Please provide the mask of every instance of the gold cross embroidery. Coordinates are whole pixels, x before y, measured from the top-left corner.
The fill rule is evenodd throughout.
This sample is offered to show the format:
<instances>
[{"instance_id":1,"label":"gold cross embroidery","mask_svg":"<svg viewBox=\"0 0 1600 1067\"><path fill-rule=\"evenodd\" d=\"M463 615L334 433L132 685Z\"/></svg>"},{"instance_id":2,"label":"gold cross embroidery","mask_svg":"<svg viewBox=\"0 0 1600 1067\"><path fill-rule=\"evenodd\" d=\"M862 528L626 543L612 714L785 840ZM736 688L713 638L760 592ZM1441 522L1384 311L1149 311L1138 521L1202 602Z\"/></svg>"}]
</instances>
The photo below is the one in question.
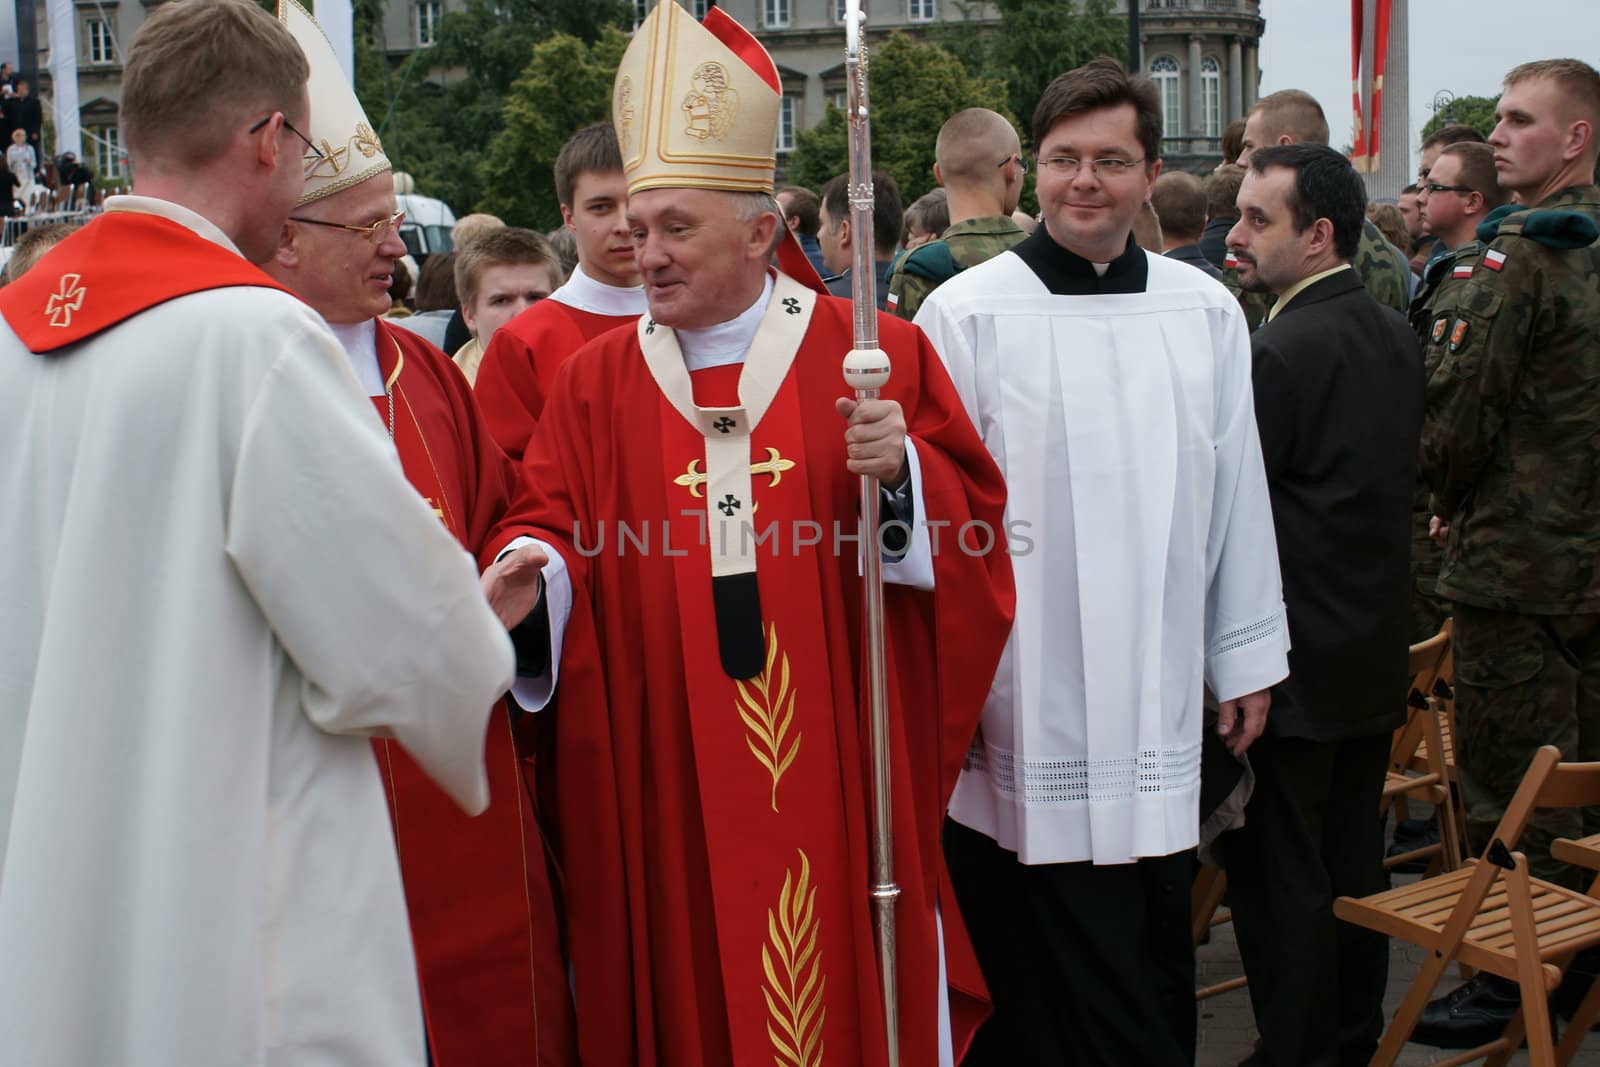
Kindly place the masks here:
<instances>
[{"instance_id":1,"label":"gold cross embroidery","mask_svg":"<svg viewBox=\"0 0 1600 1067\"><path fill-rule=\"evenodd\" d=\"M49 298L45 313L51 316L50 323L52 327L65 328L70 327L73 313L82 308L87 288L79 285L80 275L75 273L61 275L58 291Z\"/></svg>"},{"instance_id":2,"label":"gold cross embroidery","mask_svg":"<svg viewBox=\"0 0 1600 1067\"><path fill-rule=\"evenodd\" d=\"M432 509L437 518L444 524L448 526L448 524L445 513L442 508L437 505L432 497L425 497L426 502Z\"/></svg>"},{"instance_id":3,"label":"gold cross embroidery","mask_svg":"<svg viewBox=\"0 0 1600 1067\"><path fill-rule=\"evenodd\" d=\"M768 460L750 464L750 471L753 476L766 474L770 477L769 486L776 486L781 480L781 474L796 467L796 462L782 457L777 449L767 446ZM690 461L685 474L677 476L674 480L674 484L687 487L694 498L702 498L704 494L702 487L709 477L701 468L703 461L696 459Z\"/></svg>"}]
</instances>

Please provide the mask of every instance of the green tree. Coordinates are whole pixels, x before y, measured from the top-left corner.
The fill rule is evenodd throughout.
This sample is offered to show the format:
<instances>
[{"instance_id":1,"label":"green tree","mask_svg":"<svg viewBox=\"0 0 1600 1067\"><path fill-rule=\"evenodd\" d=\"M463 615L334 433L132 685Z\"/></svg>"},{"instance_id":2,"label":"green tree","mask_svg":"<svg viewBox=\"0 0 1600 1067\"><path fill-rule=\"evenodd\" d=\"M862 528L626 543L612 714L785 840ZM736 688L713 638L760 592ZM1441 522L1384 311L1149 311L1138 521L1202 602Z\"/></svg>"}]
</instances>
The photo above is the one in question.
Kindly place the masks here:
<instances>
[{"instance_id":1,"label":"green tree","mask_svg":"<svg viewBox=\"0 0 1600 1067\"><path fill-rule=\"evenodd\" d=\"M1499 97L1461 96L1453 99L1448 106L1436 112L1423 127L1421 135L1424 139L1445 125L1459 123L1470 125L1486 138L1496 125L1495 112Z\"/></svg>"},{"instance_id":2,"label":"green tree","mask_svg":"<svg viewBox=\"0 0 1600 1067\"><path fill-rule=\"evenodd\" d=\"M996 80L974 78L960 60L940 46L918 42L898 32L870 49L868 62L874 165L895 179L907 204L933 187L934 146L940 125L954 112L971 107L988 107L1015 121L1008 108L1005 86ZM824 119L810 130L800 132L788 161L788 179L816 190L848 167L848 141L846 116L830 103Z\"/></svg>"},{"instance_id":3,"label":"green tree","mask_svg":"<svg viewBox=\"0 0 1600 1067\"><path fill-rule=\"evenodd\" d=\"M982 71L1005 81L1010 112L1027 123L1045 87L1058 75L1104 53L1126 60L1127 20L1115 14L1115 0L991 0L1001 16L999 28L972 23L972 5L955 0L963 19L940 27L933 40L958 57L970 71Z\"/></svg>"},{"instance_id":4,"label":"green tree","mask_svg":"<svg viewBox=\"0 0 1600 1067\"><path fill-rule=\"evenodd\" d=\"M628 15L628 5L618 0L469 0L462 9L446 13L439 21L434 46L415 52L397 67L388 61L374 42L374 28L379 25L381 0L356 0L357 91L397 170L411 172L420 189L463 211L483 199L479 162L502 126L507 98L515 81L532 60L538 44L557 33L586 42L594 42Z\"/></svg>"},{"instance_id":5,"label":"green tree","mask_svg":"<svg viewBox=\"0 0 1600 1067\"><path fill-rule=\"evenodd\" d=\"M628 39L615 27L607 27L591 45L568 34L555 34L534 48L532 57L504 99L502 128L493 136L478 170L484 192L477 208L497 214L509 223L547 230L561 222L552 169L561 145L580 127L609 118L613 81Z\"/></svg>"}]
</instances>

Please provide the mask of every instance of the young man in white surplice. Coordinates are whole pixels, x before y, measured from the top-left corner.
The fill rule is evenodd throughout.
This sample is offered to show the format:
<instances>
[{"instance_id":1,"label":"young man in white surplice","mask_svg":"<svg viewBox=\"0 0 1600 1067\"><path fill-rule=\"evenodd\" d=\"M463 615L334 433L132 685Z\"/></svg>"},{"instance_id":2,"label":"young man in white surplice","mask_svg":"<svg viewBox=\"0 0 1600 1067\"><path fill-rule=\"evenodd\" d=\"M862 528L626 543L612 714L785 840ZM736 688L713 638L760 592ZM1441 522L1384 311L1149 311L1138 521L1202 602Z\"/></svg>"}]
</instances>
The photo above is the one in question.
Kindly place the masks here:
<instances>
[{"instance_id":1,"label":"young man in white surplice","mask_svg":"<svg viewBox=\"0 0 1600 1067\"><path fill-rule=\"evenodd\" d=\"M1129 239L1131 226L1160 170L1160 104L1154 85L1103 58L1055 79L1033 117L1043 224L1024 242L938 288L915 317L946 361L964 403L1007 479L1018 597L1014 629L950 808L947 851L958 895L997 1011L975 1042L967 1064L1191 1064L1195 1049L1194 961L1188 921L1188 888L1198 831L1203 684L1220 699L1219 732L1237 755L1263 731L1271 685L1286 676L1287 641L1272 517L1253 408L1249 340L1239 306L1219 283L1184 265L1143 251Z\"/></svg>"}]
</instances>

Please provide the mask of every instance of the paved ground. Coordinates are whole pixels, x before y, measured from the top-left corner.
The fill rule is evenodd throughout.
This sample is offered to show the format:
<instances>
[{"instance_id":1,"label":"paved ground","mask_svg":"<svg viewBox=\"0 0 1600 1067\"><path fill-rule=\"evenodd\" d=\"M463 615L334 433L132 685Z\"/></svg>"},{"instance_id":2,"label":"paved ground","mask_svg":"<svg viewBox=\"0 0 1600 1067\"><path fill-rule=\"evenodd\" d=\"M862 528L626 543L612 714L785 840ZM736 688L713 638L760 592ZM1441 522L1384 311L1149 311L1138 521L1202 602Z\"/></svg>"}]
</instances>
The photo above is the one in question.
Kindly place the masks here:
<instances>
[{"instance_id":1,"label":"paved ground","mask_svg":"<svg viewBox=\"0 0 1600 1067\"><path fill-rule=\"evenodd\" d=\"M1251 1052L1256 1036L1247 988L1202 1001L1199 1010L1199 1041L1197 1067L1234 1067ZM1197 950L1197 967L1200 985L1209 985L1243 973L1231 926L1223 925L1213 928L1211 943ZM1405 994L1420 965L1423 952L1415 947L1392 942L1386 1012L1390 1018ZM1401 1067L1419 1067L1445 1054L1438 1050L1410 1044L1398 1062ZM1600 1033L1591 1033L1573 1064L1600 1067ZM1454 970L1440 985L1440 992L1451 988L1457 981ZM1523 1066L1529 1062L1524 1051L1510 1061ZM1396 883L1413 879L1399 876Z\"/></svg>"}]
</instances>

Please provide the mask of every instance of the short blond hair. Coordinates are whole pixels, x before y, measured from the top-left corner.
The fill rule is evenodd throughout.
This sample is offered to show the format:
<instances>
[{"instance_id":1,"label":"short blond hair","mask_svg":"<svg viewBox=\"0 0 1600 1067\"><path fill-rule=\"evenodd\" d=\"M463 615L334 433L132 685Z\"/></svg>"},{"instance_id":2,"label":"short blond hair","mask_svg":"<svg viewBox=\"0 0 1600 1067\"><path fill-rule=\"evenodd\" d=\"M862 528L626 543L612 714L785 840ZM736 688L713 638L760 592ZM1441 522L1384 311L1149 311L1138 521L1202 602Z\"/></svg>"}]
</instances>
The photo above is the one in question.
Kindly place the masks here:
<instances>
[{"instance_id":1,"label":"short blond hair","mask_svg":"<svg viewBox=\"0 0 1600 1067\"><path fill-rule=\"evenodd\" d=\"M278 111L302 120L309 65L289 30L251 0L173 0L152 10L129 46L123 77L121 116L124 138L136 171L140 157L193 167L209 163L223 154L235 135L263 116Z\"/></svg>"},{"instance_id":2,"label":"short blond hair","mask_svg":"<svg viewBox=\"0 0 1600 1067\"><path fill-rule=\"evenodd\" d=\"M1526 80L1547 79L1555 82L1565 96L1579 104L1591 122L1600 123L1600 73L1588 64L1576 59L1550 59L1524 63L1512 69L1504 78L1504 86L1509 87Z\"/></svg>"},{"instance_id":3,"label":"short blond hair","mask_svg":"<svg viewBox=\"0 0 1600 1067\"><path fill-rule=\"evenodd\" d=\"M505 228L506 224L499 217L486 213L473 213L465 216L455 222L451 230L452 247L459 251L489 233Z\"/></svg>"},{"instance_id":4,"label":"short blond hair","mask_svg":"<svg viewBox=\"0 0 1600 1067\"><path fill-rule=\"evenodd\" d=\"M456 290L461 306L471 309L475 306L483 273L493 266L544 266L548 270L552 287L559 287L563 281L559 259L543 235L528 229L502 226L490 230L455 251L453 268Z\"/></svg>"},{"instance_id":5,"label":"short blond hair","mask_svg":"<svg viewBox=\"0 0 1600 1067\"><path fill-rule=\"evenodd\" d=\"M1322 106L1311 94L1299 89L1285 89L1260 98L1250 110L1251 113L1261 113L1266 128L1264 134L1268 144L1275 142L1280 136L1289 135L1295 143L1329 145L1329 128Z\"/></svg>"}]
</instances>

